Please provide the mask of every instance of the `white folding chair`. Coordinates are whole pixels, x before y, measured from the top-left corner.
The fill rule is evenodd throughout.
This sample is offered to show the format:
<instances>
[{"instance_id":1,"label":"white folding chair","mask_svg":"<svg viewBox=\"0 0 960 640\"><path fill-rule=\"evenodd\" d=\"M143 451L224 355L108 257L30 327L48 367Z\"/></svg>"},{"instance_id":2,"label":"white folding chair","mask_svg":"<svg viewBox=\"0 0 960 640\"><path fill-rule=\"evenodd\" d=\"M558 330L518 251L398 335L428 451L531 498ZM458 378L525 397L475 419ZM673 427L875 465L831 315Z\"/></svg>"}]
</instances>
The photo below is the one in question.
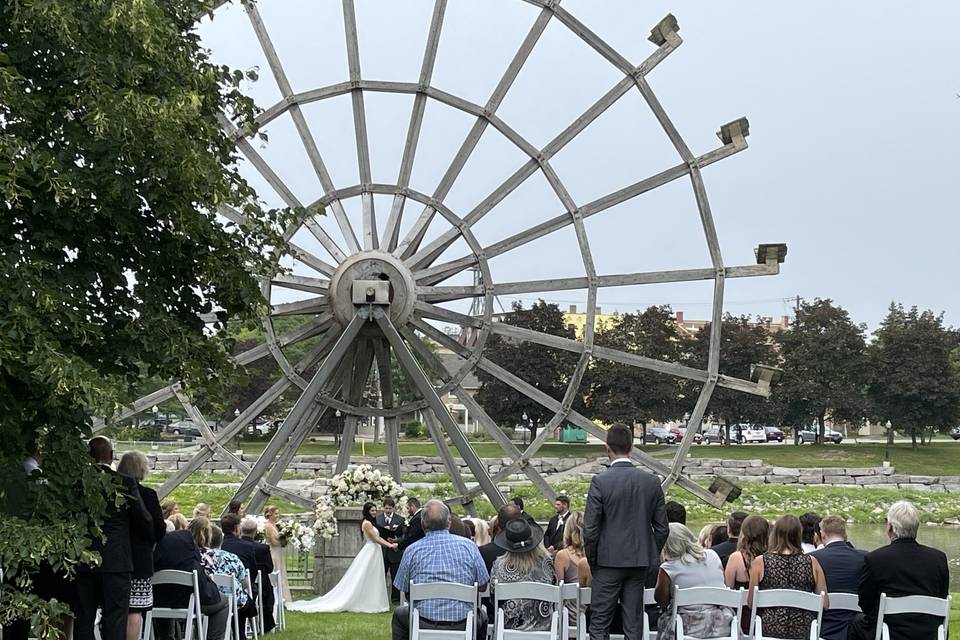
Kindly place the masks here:
<instances>
[{"instance_id":1,"label":"white folding chair","mask_svg":"<svg viewBox=\"0 0 960 640\"><path fill-rule=\"evenodd\" d=\"M772 607L785 607L806 610L816 614L816 618L811 624L809 635L810 640L818 640L822 620L823 602L823 593L816 594L797 590L785 589L778 589L760 590L758 586L754 588L751 606L751 613L750 634L754 640L762 640L766 637L775 637L773 636L764 636L762 625L762 619L757 615L758 609Z\"/></svg>"},{"instance_id":2,"label":"white folding chair","mask_svg":"<svg viewBox=\"0 0 960 640\"><path fill-rule=\"evenodd\" d=\"M216 585L221 589L221 594L226 593L228 601L228 613L226 625L227 633L227 638L231 638L234 640L245 640L240 636L238 606L235 579L233 576L221 574L214 574L211 578ZM206 630L206 623L204 627Z\"/></svg>"},{"instance_id":3,"label":"white folding chair","mask_svg":"<svg viewBox=\"0 0 960 640\"><path fill-rule=\"evenodd\" d=\"M256 592L258 595L257 609L258 613L257 618L258 630L261 635L265 634L265 621L263 589L262 574L258 569L256 579Z\"/></svg>"},{"instance_id":4,"label":"white folding chair","mask_svg":"<svg viewBox=\"0 0 960 640\"><path fill-rule=\"evenodd\" d=\"M199 582L196 570L190 572L175 570L162 570L154 573L152 580L153 587L167 585L187 587L191 588L187 606L183 608L154 607L147 612L144 623L144 636L150 640L155 639L153 621L157 619L164 619L178 621L184 621L185 630L183 640L194 640L194 629L198 640L205 640L206 636L203 626L200 608Z\"/></svg>"},{"instance_id":5,"label":"white folding chair","mask_svg":"<svg viewBox=\"0 0 960 640\"><path fill-rule=\"evenodd\" d=\"M581 589L578 583L567 583L561 582L559 586L560 590L560 596L563 603L563 615L566 617L568 625L566 638L576 639L580 637L580 593ZM574 609L574 621L573 625L569 625L569 616L565 610L567 602L572 602Z\"/></svg>"},{"instance_id":6,"label":"white folding chair","mask_svg":"<svg viewBox=\"0 0 960 640\"><path fill-rule=\"evenodd\" d=\"M833 610L861 612L859 604L859 598L858 594L853 593L833 592L827 593L828 599L828 605L827 610Z\"/></svg>"},{"instance_id":7,"label":"white folding chair","mask_svg":"<svg viewBox=\"0 0 960 640\"><path fill-rule=\"evenodd\" d=\"M740 634L740 618L742 614L742 609L746 601L747 592L742 588L734 590L723 587L698 587L682 589L674 587L673 601L671 614L675 620L676 640L682 640L686 637L694 638L685 634L683 619L678 613L678 607L700 605L713 605L724 606L734 610L734 616L726 635L711 636L711 639L724 640L739 640Z\"/></svg>"},{"instance_id":8,"label":"white folding chair","mask_svg":"<svg viewBox=\"0 0 960 640\"><path fill-rule=\"evenodd\" d=\"M285 606L286 602L283 597L283 591L281 581L281 576L279 571L273 571L269 576L274 595L274 617L277 630L283 630L286 628L285 621Z\"/></svg>"},{"instance_id":9,"label":"white folding chair","mask_svg":"<svg viewBox=\"0 0 960 640\"><path fill-rule=\"evenodd\" d=\"M586 620L585 607L591 604L592 596L592 591L590 587L581 587L577 618L578 640L586 640L589 636ZM646 606L655 604L654 592L654 588L648 588L644 590L644 609L642 619L643 628L646 640L656 640L657 633L650 628L650 623L649 618L645 610ZM624 640L623 634L610 634L610 640Z\"/></svg>"},{"instance_id":10,"label":"white folding chair","mask_svg":"<svg viewBox=\"0 0 960 640\"><path fill-rule=\"evenodd\" d=\"M252 631L253 640L258 640L259 635L259 615L245 620L243 632L246 633L246 625L249 624L249 626ZM254 593L260 593L254 590L255 581L247 569L246 574L249 586L248 597L251 599L256 600ZM256 576L259 577L259 571Z\"/></svg>"},{"instance_id":11,"label":"white folding chair","mask_svg":"<svg viewBox=\"0 0 960 640\"><path fill-rule=\"evenodd\" d=\"M476 623L478 612L478 587L476 583L470 586L457 583L444 583L414 584L411 580L409 589L410 633L410 640L476 640ZM445 629L422 629L420 625L420 614L415 603L429 599L440 599L453 600L470 604L470 609L466 617L465 630Z\"/></svg>"},{"instance_id":12,"label":"white folding chair","mask_svg":"<svg viewBox=\"0 0 960 640\"><path fill-rule=\"evenodd\" d=\"M890 597L882 592L879 606L875 640L890 640L890 631L888 626L884 621L885 616L911 613L916 614L923 614L943 618L942 624L938 627L937 640L947 640L952 596L948 595L946 599L920 595L897 597Z\"/></svg>"},{"instance_id":13,"label":"white folding chair","mask_svg":"<svg viewBox=\"0 0 960 640\"><path fill-rule=\"evenodd\" d=\"M493 585L492 590L494 601L495 623L494 640L555 640L566 639L568 635L566 613L563 607L563 600L558 586L536 582L522 582L506 583L500 582ZM505 628L505 616L499 604L504 601L519 599L534 600L553 604L550 629L545 631L523 631Z\"/></svg>"}]
</instances>

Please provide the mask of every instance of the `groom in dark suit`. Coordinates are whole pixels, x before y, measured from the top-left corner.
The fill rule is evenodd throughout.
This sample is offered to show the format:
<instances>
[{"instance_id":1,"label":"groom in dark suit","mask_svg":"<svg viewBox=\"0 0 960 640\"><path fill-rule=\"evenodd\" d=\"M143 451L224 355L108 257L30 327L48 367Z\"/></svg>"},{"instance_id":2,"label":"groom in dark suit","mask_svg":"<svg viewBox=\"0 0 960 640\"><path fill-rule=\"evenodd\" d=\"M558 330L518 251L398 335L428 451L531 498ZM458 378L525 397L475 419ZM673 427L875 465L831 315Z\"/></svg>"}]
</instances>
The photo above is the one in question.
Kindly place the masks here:
<instances>
[{"instance_id":1,"label":"groom in dark suit","mask_svg":"<svg viewBox=\"0 0 960 640\"><path fill-rule=\"evenodd\" d=\"M376 526L381 537L391 542L399 542L404 536L406 529L403 518L394 512L397 503L391 498L385 498L383 503L381 512L376 516ZM382 550L385 569L392 585L397 573L402 556L402 552L384 546ZM392 601L399 602L399 590L392 586Z\"/></svg>"},{"instance_id":2,"label":"groom in dark suit","mask_svg":"<svg viewBox=\"0 0 960 640\"><path fill-rule=\"evenodd\" d=\"M657 477L634 467L628 457L634 441L632 430L626 424L616 423L609 428L606 439L607 453L611 463L609 469L593 478L588 492L583 534L586 554L593 575L591 617L589 635L591 640L607 640L618 600L621 608L625 640L640 640L643 636L642 619L644 584L648 569L657 566L660 552L667 539L669 531L663 492Z\"/></svg>"}]
</instances>

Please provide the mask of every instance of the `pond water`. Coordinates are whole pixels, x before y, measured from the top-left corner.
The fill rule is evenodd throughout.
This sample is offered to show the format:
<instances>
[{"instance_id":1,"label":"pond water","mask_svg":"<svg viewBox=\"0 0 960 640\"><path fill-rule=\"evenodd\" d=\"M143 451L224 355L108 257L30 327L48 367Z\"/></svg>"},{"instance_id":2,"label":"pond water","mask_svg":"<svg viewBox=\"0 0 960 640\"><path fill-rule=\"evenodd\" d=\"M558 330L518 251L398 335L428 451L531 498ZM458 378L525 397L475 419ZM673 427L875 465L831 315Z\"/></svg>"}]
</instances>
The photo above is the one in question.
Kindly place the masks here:
<instances>
[{"instance_id":1,"label":"pond water","mask_svg":"<svg viewBox=\"0 0 960 640\"><path fill-rule=\"evenodd\" d=\"M940 549L947 555L950 572L951 591L956 592L960 591L960 528L954 527L943 527L921 526L918 536L918 541L922 544ZM858 549L872 550L889 543L884 524L848 524L848 538ZM689 527L694 533L698 533L703 524L694 524Z\"/></svg>"}]
</instances>

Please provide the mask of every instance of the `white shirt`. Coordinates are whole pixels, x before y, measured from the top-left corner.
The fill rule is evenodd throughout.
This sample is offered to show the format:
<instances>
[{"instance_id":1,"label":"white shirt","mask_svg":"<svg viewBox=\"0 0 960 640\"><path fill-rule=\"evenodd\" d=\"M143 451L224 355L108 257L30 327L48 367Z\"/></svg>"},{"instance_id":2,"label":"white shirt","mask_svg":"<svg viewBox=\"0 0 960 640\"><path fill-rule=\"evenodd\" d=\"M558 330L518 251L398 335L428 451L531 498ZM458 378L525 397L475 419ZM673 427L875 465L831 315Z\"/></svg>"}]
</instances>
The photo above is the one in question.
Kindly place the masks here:
<instances>
[{"instance_id":1,"label":"white shirt","mask_svg":"<svg viewBox=\"0 0 960 640\"><path fill-rule=\"evenodd\" d=\"M617 458L610 463L610 466L612 466L619 463L624 463L633 466L632 460L628 458Z\"/></svg>"}]
</instances>

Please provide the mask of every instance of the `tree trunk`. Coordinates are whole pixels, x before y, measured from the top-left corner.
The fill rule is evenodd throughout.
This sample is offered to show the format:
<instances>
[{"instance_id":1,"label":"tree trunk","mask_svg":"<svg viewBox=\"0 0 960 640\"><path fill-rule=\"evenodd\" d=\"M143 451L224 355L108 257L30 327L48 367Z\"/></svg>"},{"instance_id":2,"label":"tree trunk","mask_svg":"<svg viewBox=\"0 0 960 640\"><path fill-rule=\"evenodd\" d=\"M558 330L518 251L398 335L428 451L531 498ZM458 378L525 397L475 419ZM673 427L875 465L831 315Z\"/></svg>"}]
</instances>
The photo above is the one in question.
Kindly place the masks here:
<instances>
[{"instance_id":1,"label":"tree trunk","mask_svg":"<svg viewBox=\"0 0 960 640\"><path fill-rule=\"evenodd\" d=\"M647 421L640 421L641 429L641 445L646 445L647 425Z\"/></svg>"},{"instance_id":2,"label":"tree trunk","mask_svg":"<svg viewBox=\"0 0 960 640\"><path fill-rule=\"evenodd\" d=\"M816 444L823 444L825 440L825 412L821 412L817 417L818 427L816 438Z\"/></svg>"},{"instance_id":3,"label":"tree trunk","mask_svg":"<svg viewBox=\"0 0 960 640\"><path fill-rule=\"evenodd\" d=\"M917 446L916 429L912 427L910 431L911 435L912 449L917 449Z\"/></svg>"},{"instance_id":4,"label":"tree trunk","mask_svg":"<svg viewBox=\"0 0 960 640\"><path fill-rule=\"evenodd\" d=\"M730 423L728 419L724 419L724 434L723 445L727 447L730 443Z\"/></svg>"}]
</instances>

